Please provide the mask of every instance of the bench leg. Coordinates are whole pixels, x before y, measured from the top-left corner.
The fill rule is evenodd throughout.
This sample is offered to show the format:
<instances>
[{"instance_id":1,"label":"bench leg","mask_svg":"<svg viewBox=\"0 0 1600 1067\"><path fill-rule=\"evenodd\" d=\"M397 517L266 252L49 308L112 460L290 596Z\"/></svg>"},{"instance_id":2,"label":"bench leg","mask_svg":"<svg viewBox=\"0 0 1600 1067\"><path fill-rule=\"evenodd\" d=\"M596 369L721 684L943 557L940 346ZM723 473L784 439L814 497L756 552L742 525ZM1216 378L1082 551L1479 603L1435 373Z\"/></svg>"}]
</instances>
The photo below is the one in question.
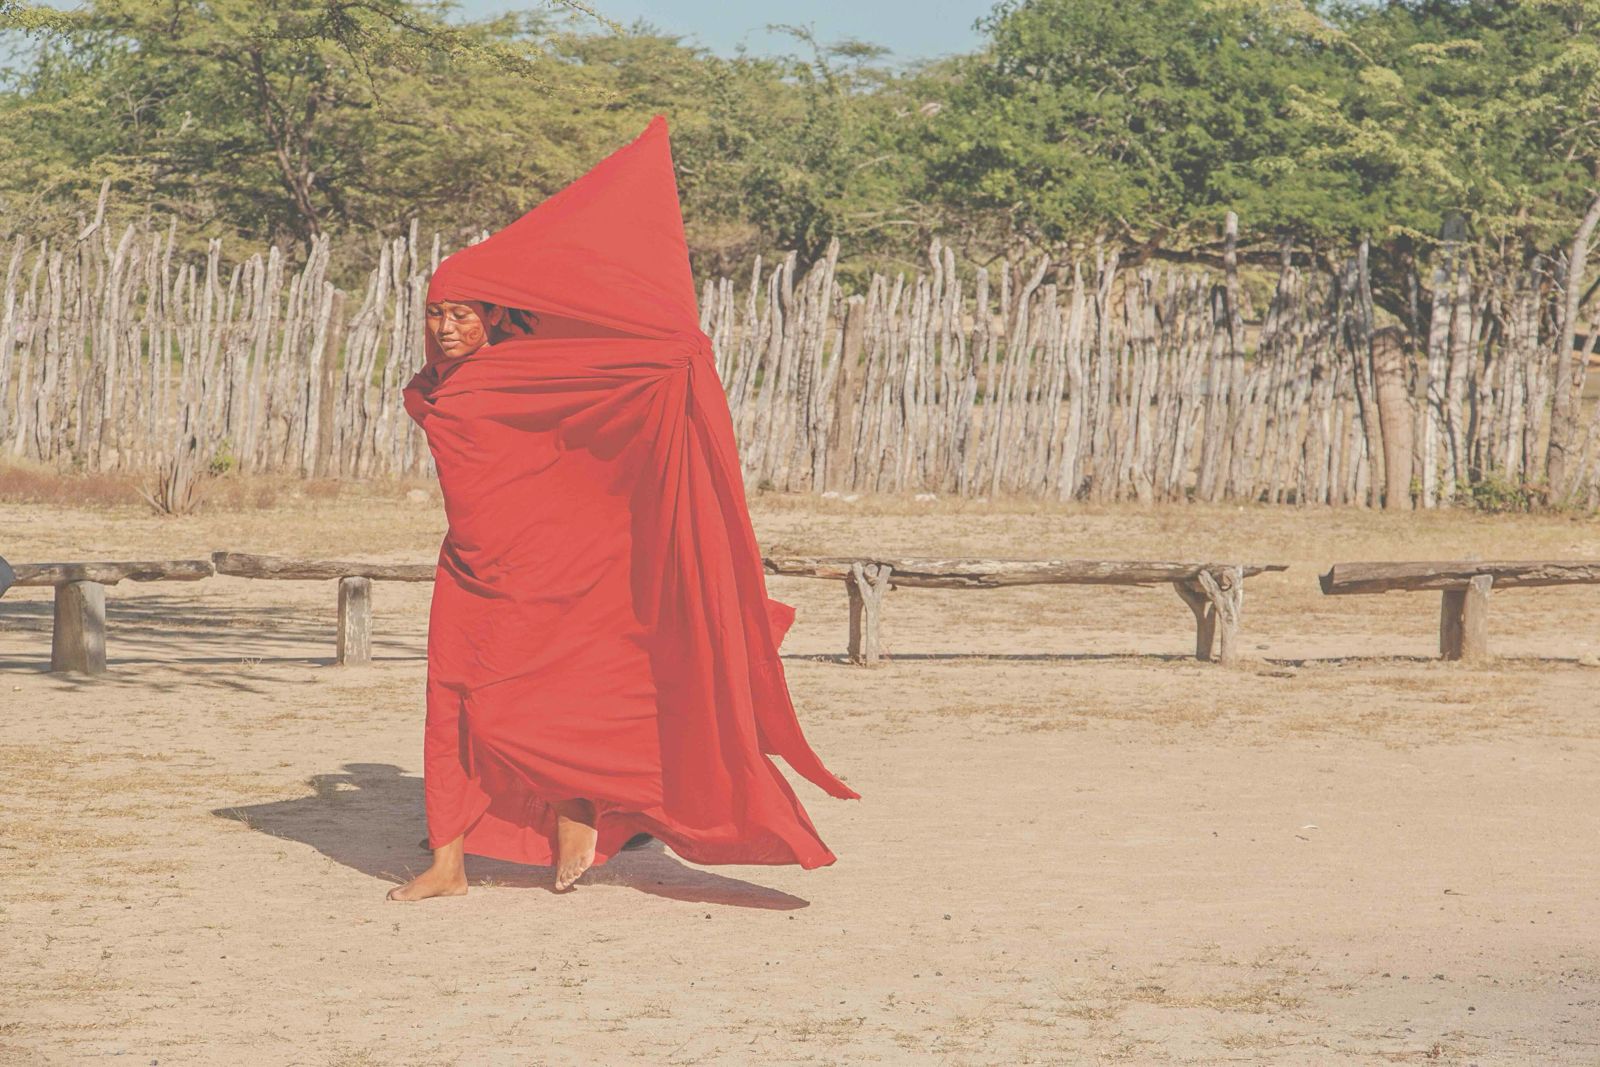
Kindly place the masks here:
<instances>
[{"instance_id":1,"label":"bench leg","mask_svg":"<svg viewBox=\"0 0 1600 1067\"><path fill-rule=\"evenodd\" d=\"M1442 592L1441 599L1439 637L1439 653L1444 660L1457 660L1461 659L1462 616L1466 593L1464 589L1447 589Z\"/></svg>"},{"instance_id":2,"label":"bench leg","mask_svg":"<svg viewBox=\"0 0 1600 1067\"><path fill-rule=\"evenodd\" d=\"M1197 583L1180 581L1173 583L1175 590L1194 614L1196 622L1196 644L1195 659L1208 662L1212 657L1216 627L1216 615L1209 598Z\"/></svg>"},{"instance_id":3,"label":"bench leg","mask_svg":"<svg viewBox=\"0 0 1600 1067\"><path fill-rule=\"evenodd\" d=\"M1244 587L1243 568L1238 566L1219 569L1216 573L1201 571L1195 579L1206 596L1213 613L1212 621L1217 639L1217 662L1227 667L1237 663L1239 652L1238 646Z\"/></svg>"},{"instance_id":4,"label":"bench leg","mask_svg":"<svg viewBox=\"0 0 1600 1067\"><path fill-rule=\"evenodd\" d=\"M854 562L845 582L849 599L850 617L847 659L854 664L875 665L879 657L879 622L884 593L887 589L891 567L886 564Z\"/></svg>"},{"instance_id":5,"label":"bench leg","mask_svg":"<svg viewBox=\"0 0 1600 1067\"><path fill-rule=\"evenodd\" d=\"M1478 575L1471 579L1468 587L1446 590L1442 593L1440 627L1440 654L1446 660L1476 661L1488 658L1488 612L1493 580L1492 575Z\"/></svg>"},{"instance_id":6,"label":"bench leg","mask_svg":"<svg viewBox=\"0 0 1600 1067\"><path fill-rule=\"evenodd\" d=\"M51 662L51 672L75 672L93 675L103 674L106 669L105 628L105 586L97 582L80 580L61 583L55 586Z\"/></svg>"},{"instance_id":7,"label":"bench leg","mask_svg":"<svg viewBox=\"0 0 1600 1067\"><path fill-rule=\"evenodd\" d=\"M371 580L364 577L343 577L339 581L338 611L337 664L353 666L365 665L371 663Z\"/></svg>"}]
</instances>

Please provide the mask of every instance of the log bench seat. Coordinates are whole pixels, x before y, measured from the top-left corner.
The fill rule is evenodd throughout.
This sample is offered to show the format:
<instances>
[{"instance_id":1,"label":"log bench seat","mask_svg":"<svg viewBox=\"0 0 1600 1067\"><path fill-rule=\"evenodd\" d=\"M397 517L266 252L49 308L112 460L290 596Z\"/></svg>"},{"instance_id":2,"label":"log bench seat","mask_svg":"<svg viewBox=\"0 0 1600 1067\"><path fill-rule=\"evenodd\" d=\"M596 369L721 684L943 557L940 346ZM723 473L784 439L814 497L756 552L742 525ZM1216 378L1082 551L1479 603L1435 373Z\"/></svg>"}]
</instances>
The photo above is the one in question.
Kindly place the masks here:
<instances>
[{"instance_id":1,"label":"log bench seat","mask_svg":"<svg viewBox=\"0 0 1600 1067\"><path fill-rule=\"evenodd\" d=\"M1519 561L1365 562L1337 563L1319 578L1324 595L1353 595L1405 591L1441 591L1439 645L1442 658L1449 660L1478 661L1489 657L1488 612L1491 592L1497 588L1600 584L1600 561Z\"/></svg>"},{"instance_id":2,"label":"log bench seat","mask_svg":"<svg viewBox=\"0 0 1600 1067\"><path fill-rule=\"evenodd\" d=\"M125 561L18 564L8 566L0 559L0 595L8 585L35 587L54 586L55 594L50 671L100 674L106 671L105 588L123 581L195 581L221 574L248 578L294 580L337 580L338 588L337 664L356 666L370 663L372 622L371 585L372 580L433 581L435 564L378 564L359 562L304 560L216 551L209 560Z\"/></svg>"},{"instance_id":3,"label":"log bench seat","mask_svg":"<svg viewBox=\"0 0 1600 1067\"><path fill-rule=\"evenodd\" d=\"M1143 586L1171 585L1194 614L1196 631L1196 659L1231 664L1237 660L1245 578L1265 572L1286 570L1288 565L1255 563L1068 560L880 558L843 556L835 557L767 557L763 561L768 574L842 581L846 584L850 610L847 658L853 663L872 665L879 659L878 628L884 593L895 586L974 589L1041 584L1069 584Z\"/></svg>"},{"instance_id":4,"label":"log bench seat","mask_svg":"<svg viewBox=\"0 0 1600 1067\"><path fill-rule=\"evenodd\" d=\"M774 556L762 559L769 574L843 581L850 606L848 658L853 663L874 664L879 660L878 624L885 592L899 586L973 589L1042 584L1172 586L1195 618L1195 658L1228 664L1237 660L1244 580L1262 572L1287 570L1284 564L997 559L956 559ZM210 559L194 560L0 564L0 594L6 584L55 587L51 670L98 674L105 671L105 587L124 581L195 581L217 575L276 580L337 581L338 589L337 663L349 666L371 663L372 581L433 581L437 564L380 564L352 561L292 559L232 552L214 552Z\"/></svg>"},{"instance_id":5,"label":"log bench seat","mask_svg":"<svg viewBox=\"0 0 1600 1067\"><path fill-rule=\"evenodd\" d=\"M257 579L321 581L336 580L338 584L338 616L335 661L340 665L355 666L370 664L372 657L372 581L377 580L417 582L435 580L436 564L378 564L350 561L303 560L231 552L213 552L212 558L217 574Z\"/></svg>"},{"instance_id":6,"label":"log bench seat","mask_svg":"<svg viewBox=\"0 0 1600 1067\"><path fill-rule=\"evenodd\" d=\"M105 589L122 581L196 581L212 576L215 570L210 560L170 560L166 561L115 561L15 564L6 568L12 577L11 584L21 587L54 586L54 608L50 671L101 674L106 670Z\"/></svg>"}]
</instances>

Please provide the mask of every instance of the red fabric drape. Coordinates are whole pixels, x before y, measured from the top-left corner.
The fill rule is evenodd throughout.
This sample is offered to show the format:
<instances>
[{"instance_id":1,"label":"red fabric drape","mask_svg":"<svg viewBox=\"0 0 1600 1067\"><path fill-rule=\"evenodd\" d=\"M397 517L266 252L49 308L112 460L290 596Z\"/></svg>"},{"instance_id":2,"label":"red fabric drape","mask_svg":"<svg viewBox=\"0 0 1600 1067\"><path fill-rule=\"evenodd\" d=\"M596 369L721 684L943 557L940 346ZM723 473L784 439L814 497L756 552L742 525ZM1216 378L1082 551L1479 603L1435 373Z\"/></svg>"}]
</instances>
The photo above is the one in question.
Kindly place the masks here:
<instances>
[{"instance_id":1,"label":"red fabric drape","mask_svg":"<svg viewBox=\"0 0 1600 1067\"><path fill-rule=\"evenodd\" d=\"M430 343L426 366L404 387L405 409L425 432L439 472L449 529L440 553L430 616L424 773L429 839L435 847L464 832L467 852L533 864L553 861L555 801L578 796L596 801L599 864L636 831L649 831L691 862L822 866L835 860L769 753L834 797L859 796L824 767L801 733L777 650L795 612L769 596L746 503L729 409L697 311L664 117L656 116L638 137L508 227L440 262L427 298L485 301L535 311L542 319L535 337L504 341L451 360Z\"/></svg>"}]
</instances>

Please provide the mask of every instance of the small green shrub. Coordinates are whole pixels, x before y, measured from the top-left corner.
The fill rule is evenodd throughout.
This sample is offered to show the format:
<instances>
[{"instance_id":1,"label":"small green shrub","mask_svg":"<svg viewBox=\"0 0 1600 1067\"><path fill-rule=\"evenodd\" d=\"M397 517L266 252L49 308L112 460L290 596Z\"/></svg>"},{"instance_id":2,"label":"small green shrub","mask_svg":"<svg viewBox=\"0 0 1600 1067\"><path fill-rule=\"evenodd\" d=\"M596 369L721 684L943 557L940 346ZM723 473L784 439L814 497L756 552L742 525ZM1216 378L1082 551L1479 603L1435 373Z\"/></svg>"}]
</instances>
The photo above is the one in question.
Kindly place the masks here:
<instances>
[{"instance_id":1,"label":"small green shrub","mask_svg":"<svg viewBox=\"0 0 1600 1067\"><path fill-rule=\"evenodd\" d=\"M224 440L218 446L207 466L207 473L213 476L222 476L234 470L238 465L237 459L232 450L231 441Z\"/></svg>"},{"instance_id":2,"label":"small green shrub","mask_svg":"<svg viewBox=\"0 0 1600 1067\"><path fill-rule=\"evenodd\" d=\"M1489 513L1530 512L1541 507L1545 499L1544 485L1509 479L1492 471L1459 487L1458 497L1475 509Z\"/></svg>"}]
</instances>

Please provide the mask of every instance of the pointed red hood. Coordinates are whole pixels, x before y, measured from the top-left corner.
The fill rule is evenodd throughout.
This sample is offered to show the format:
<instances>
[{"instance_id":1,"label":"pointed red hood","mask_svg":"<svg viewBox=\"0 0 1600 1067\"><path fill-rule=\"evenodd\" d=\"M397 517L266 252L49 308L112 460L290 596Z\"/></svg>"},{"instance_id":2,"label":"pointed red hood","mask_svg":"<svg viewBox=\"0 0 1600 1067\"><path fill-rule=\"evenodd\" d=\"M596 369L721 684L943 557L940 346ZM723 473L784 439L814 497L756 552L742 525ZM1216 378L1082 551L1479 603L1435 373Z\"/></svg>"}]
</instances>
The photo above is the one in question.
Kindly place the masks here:
<instances>
[{"instance_id":1,"label":"pointed red hood","mask_svg":"<svg viewBox=\"0 0 1600 1067\"><path fill-rule=\"evenodd\" d=\"M682 223L665 116L656 115L634 140L603 159L593 169L487 239L451 254L434 270L427 299L480 300L541 313L561 315L647 337L665 337L698 331L696 296Z\"/></svg>"}]
</instances>

